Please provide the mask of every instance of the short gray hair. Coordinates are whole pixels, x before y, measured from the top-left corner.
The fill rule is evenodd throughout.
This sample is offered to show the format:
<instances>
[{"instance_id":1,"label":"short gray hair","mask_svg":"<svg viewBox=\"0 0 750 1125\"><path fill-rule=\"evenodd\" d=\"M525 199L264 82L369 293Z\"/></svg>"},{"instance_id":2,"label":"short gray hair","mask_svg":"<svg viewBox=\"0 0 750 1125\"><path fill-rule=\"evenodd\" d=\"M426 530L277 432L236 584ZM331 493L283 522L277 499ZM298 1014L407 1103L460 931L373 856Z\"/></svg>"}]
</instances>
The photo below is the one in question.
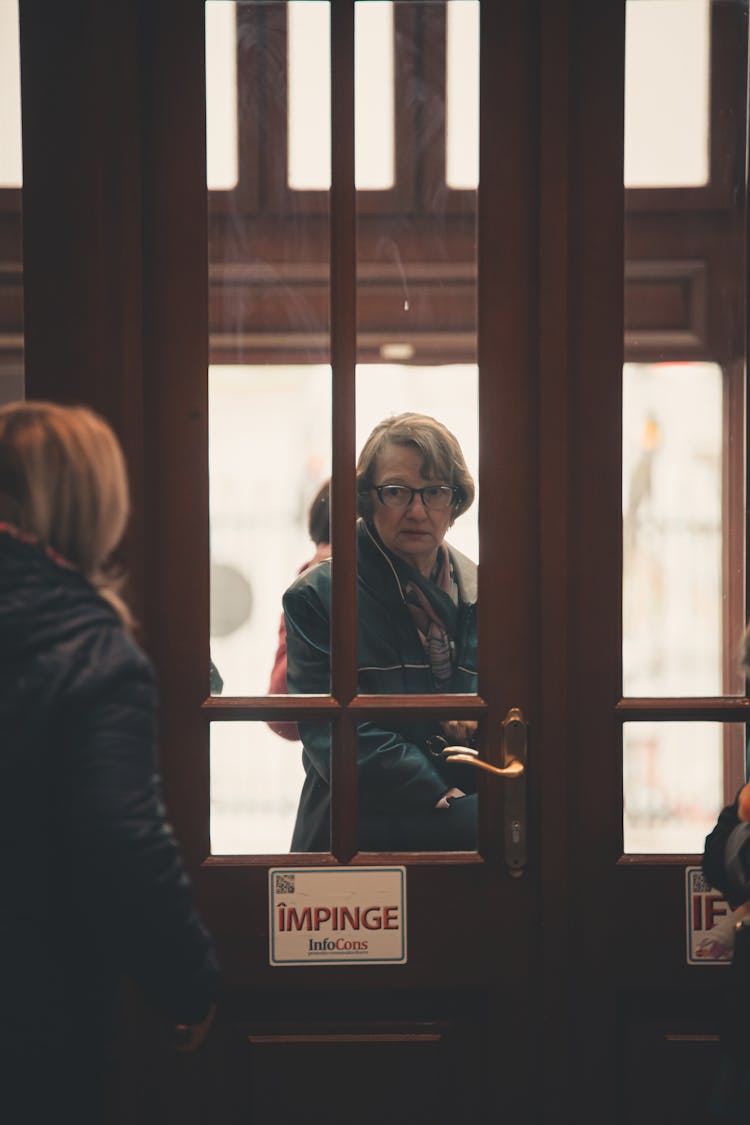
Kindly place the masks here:
<instances>
[{"instance_id":1,"label":"short gray hair","mask_svg":"<svg viewBox=\"0 0 750 1125\"><path fill-rule=\"evenodd\" d=\"M371 519L374 509L372 490L374 483L377 457L387 444L412 446L422 455L421 471L425 479L443 480L458 488L458 495L452 511L452 522L472 505L475 494L474 481L468 469L458 440L442 423L427 415L408 412L386 418L375 427L365 442L357 463L358 512L366 519Z\"/></svg>"}]
</instances>

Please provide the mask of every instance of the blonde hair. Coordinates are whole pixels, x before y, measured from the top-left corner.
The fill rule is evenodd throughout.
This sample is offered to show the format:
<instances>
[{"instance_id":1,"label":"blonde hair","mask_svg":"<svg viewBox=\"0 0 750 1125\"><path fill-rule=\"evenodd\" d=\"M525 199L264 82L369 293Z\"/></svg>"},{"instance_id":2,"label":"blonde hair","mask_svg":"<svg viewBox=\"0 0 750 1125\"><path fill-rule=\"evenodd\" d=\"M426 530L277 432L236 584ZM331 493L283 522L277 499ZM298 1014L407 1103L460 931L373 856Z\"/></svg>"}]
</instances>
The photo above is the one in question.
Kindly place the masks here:
<instances>
[{"instance_id":1,"label":"blonde hair","mask_svg":"<svg viewBox=\"0 0 750 1125\"><path fill-rule=\"evenodd\" d=\"M76 567L116 611L125 625L132 624L129 610L119 595L121 580L104 566L123 535L130 510L126 468L120 444L109 425L90 409L80 406L63 406L46 402L25 401L0 407L0 521L5 521L32 536Z\"/></svg>"},{"instance_id":2,"label":"blonde hair","mask_svg":"<svg viewBox=\"0 0 750 1125\"><path fill-rule=\"evenodd\" d=\"M378 455L388 443L414 447L422 457L421 471L424 478L444 481L458 487L458 495L452 510L451 523L471 506L475 495L475 486L457 439L444 425L430 416L409 412L384 419L373 429L361 451L357 465L358 513L368 520L372 517L374 506L372 496Z\"/></svg>"}]
</instances>

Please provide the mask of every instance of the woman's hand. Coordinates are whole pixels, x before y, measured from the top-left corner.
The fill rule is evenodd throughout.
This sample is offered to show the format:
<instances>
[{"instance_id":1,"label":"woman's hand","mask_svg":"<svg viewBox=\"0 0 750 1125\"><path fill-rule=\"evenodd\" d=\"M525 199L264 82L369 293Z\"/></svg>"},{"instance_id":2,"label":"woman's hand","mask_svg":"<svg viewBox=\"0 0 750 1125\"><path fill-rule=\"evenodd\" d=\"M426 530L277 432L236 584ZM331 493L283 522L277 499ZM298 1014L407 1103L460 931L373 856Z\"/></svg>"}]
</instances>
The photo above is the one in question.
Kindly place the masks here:
<instances>
[{"instance_id":1,"label":"woman's hand","mask_svg":"<svg viewBox=\"0 0 750 1125\"><path fill-rule=\"evenodd\" d=\"M217 1006L212 1005L206 1017L200 1024L179 1024L174 1026L174 1045L176 1050L182 1052L192 1052L198 1049L204 1041L207 1035L214 1018Z\"/></svg>"},{"instance_id":2,"label":"woman's hand","mask_svg":"<svg viewBox=\"0 0 750 1125\"><path fill-rule=\"evenodd\" d=\"M434 807L437 809L448 809L450 806L448 802L448 798L460 798L465 796L467 794L455 787L448 790L437 802Z\"/></svg>"},{"instance_id":3,"label":"woman's hand","mask_svg":"<svg viewBox=\"0 0 750 1125\"><path fill-rule=\"evenodd\" d=\"M474 720L448 720L441 722L441 727L446 740L450 743L466 746L473 746L478 727L478 722Z\"/></svg>"}]
</instances>

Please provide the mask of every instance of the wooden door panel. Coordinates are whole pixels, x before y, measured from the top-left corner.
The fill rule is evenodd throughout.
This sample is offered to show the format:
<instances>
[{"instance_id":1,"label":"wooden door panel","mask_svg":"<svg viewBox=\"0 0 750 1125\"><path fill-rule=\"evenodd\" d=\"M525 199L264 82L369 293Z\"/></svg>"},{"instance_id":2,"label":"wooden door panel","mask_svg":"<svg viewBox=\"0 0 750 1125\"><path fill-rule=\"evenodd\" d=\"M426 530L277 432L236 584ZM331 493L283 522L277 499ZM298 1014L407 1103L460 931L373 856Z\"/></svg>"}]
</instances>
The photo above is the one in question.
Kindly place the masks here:
<instances>
[{"instance_id":1,"label":"wooden door panel","mask_svg":"<svg viewBox=\"0 0 750 1125\"><path fill-rule=\"evenodd\" d=\"M625 1125L664 1125L671 1122L680 1122L686 1125L703 1125L707 1118L707 1109L719 1063L719 1021L708 1005L692 1004L690 1015L668 1014L675 999L661 998L658 1017L649 1019L647 1013L623 1012L620 1041L622 1045L619 1120ZM709 1009L701 1015L700 1007Z\"/></svg>"}]
</instances>

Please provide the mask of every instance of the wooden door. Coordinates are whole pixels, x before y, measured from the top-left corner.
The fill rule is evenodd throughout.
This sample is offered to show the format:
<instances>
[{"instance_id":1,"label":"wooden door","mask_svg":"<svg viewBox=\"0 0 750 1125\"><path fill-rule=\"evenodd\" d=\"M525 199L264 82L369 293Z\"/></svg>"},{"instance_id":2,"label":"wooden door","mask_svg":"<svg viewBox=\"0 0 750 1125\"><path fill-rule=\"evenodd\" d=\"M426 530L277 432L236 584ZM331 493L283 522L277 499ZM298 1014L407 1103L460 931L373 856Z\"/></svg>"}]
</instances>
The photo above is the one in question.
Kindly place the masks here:
<instances>
[{"instance_id":1,"label":"wooden door","mask_svg":"<svg viewBox=\"0 0 750 1125\"><path fill-rule=\"evenodd\" d=\"M747 6L722 2L702 5L627 4L625 28L611 12L595 52L604 60L609 46L620 59L624 33L630 83L641 82L652 94L625 119L625 198L617 201L606 171L590 168L580 187L581 270L575 284L578 401L584 403L571 455L579 510L571 520L571 561L577 574L571 656L577 668L568 754L574 771L569 820L576 887L572 926L581 1021L578 1051L592 1062L592 1099L614 1098L619 1121L704 1121L718 1063L722 997L728 986L726 963L711 961L687 882L687 871L699 865L704 841L721 806L732 801L745 776L747 695L739 658L746 607L746 505L747 195L746 176ZM634 131L646 136L682 80L668 61L679 56L695 100L687 133L696 161L682 164L689 147L662 133L661 151L673 154L659 169L656 151L642 163L633 154ZM594 214L624 239L624 274L582 233ZM587 134L603 135L615 101L586 110ZM630 70L638 40L647 43L653 72ZM622 380L601 375L615 370L615 339L624 353ZM611 455L614 442L622 448L621 468ZM615 163L606 147L600 164Z\"/></svg>"},{"instance_id":2,"label":"wooden door","mask_svg":"<svg viewBox=\"0 0 750 1125\"><path fill-rule=\"evenodd\" d=\"M700 1120L716 1049L721 968L685 964L684 872L701 848L636 851L623 815L634 793L623 773L623 724L720 722L721 790L736 784L747 700L729 657L721 666L720 690L698 692L688 684L636 696L623 684L622 591L623 363L704 362L720 368L720 646L730 653L744 617L744 261L745 9L741 2L709 5L711 158L704 188L623 188L625 5L588 1L481 4L479 188L449 186L443 164L446 44L443 4L395 3L396 162L392 182L354 192L354 4L330 4L332 186L292 189L286 174L286 20L282 5L242 5L235 51L242 113L235 188L207 194L204 134L205 4L124 4L125 22L82 3L57 16L56 37L78 59L77 82L43 99L62 54L49 55L49 27L22 5L26 147L27 394L88 399L113 418L127 443L141 514L128 550L148 645L160 672L165 793L225 970L218 1026L196 1058L171 1058L147 1013L133 1013L118 1100L122 1121L408 1120L630 1121ZM479 688L476 697L357 696L353 468L357 443L356 366L379 360L392 342L407 369L476 364L479 500ZM209 365L330 367L334 569L333 679L330 697L273 699L253 688L212 696L209 682L210 586L209 491ZM480 720L482 757L500 762L500 725L513 706L529 721L526 867L515 879L506 866L504 781L482 777L477 853L358 854L353 736L359 718L423 710ZM334 723L335 787L331 852L311 856L216 847L216 731L299 717ZM269 963L268 870L279 866L366 867L375 863L407 869L408 959L401 965L280 967ZM78 238L81 285L66 289L68 250L50 258L55 181L64 177ZM74 118L102 137L61 165L43 137L61 135ZM100 377L110 320L122 342L111 379ZM63 380L56 379L61 343L73 360ZM123 129L105 129L107 104L116 105ZM715 739L689 751L692 763L713 752ZM404 302L425 318L404 329ZM132 183L132 192L98 191L96 185ZM93 205L80 207L82 175Z\"/></svg>"},{"instance_id":3,"label":"wooden door","mask_svg":"<svg viewBox=\"0 0 750 1125\"><path fill-rule=\"evenodd\" d=\"M236 34L240 116L237 185L206 199L200 116L187 113L183 85L202 87L203 5L180 6L180 49L173 24L161 7L147 17L159 69L150 121L156 190L148 254L150 424L159 470L152 501L161 518L151 528L151 642L162 670L165 766L176 824L194 866L196 887L223 964L225 994L212 1044L201 1061L206 1085L179 1110L202 1120L210 1097L214 1120L452 1119L501 1112L518 1116L538 1097L536 1062L540 1033L529 983L539 954L538 770L534 763L538 709L538 535L536 514L535 217L534 19L525 5L488 8L483 15L481 99L492 109L482 143L482 187L450 189L443 169L446 17L444 4L394 4L396 95L415 103L397 116L394 186L354 193L354 4L322 5L330 24L332 188L292 189L286 161L283 64L291 50L286 5L237 5ZM446 358L456 366L446 425L466 425L478 450L479 524L479 695L367 697L358 694L356 673L355 524L355 365L359 365L358 401L388 393L382 368L361 370L392 338L417 352L405 382ZM225 499L215 481L233 482L220 463L221 443L237 441L233 472L251 496L280 496L278 478L292 471L296 445L309 439L292 403L295 394L331 444L333 600L331 695L266 699L214 630L210 653L225 682L222 694L209 694L207 464L215 478L211 499L213 583L219 564L242 572L262 600L260 570L221 537ZM359 853L357 845L356 723L410 712L480 721L482 758L500 765L502 722L515 706L531 724L528 775L521 782L481 776L479 783L479 849L469 853ZM408 934L405 964L269 965L269 869L338 868L342 865L406 869ZM221 808L246 783L250 820L269 754L286 762L300 786L299 752L266 731L267 720L298 719L332 724L332 806L329 852L239 854ZM217 430L226 365L258 389L238 433ZM529 857L519 878L506 851L506 786L527 786L530 821L516 826ZM271 445L263 445L263 388L286 379L299 378ZM264 656L270 672L283 588L295 575L290 561L277 582ZM308 384L330 363L329 418L317 414ZM265 541L244 541L251 553L275 552L272 529ZM436 413L427 389L412 407ZM396 306L408 323L406 334L388 319ZM221 762L235 762L228 783ZM465 395L476 403L466 422ZM254 826L234 823L240 838Z\"/></svg>"}]
</instances>

